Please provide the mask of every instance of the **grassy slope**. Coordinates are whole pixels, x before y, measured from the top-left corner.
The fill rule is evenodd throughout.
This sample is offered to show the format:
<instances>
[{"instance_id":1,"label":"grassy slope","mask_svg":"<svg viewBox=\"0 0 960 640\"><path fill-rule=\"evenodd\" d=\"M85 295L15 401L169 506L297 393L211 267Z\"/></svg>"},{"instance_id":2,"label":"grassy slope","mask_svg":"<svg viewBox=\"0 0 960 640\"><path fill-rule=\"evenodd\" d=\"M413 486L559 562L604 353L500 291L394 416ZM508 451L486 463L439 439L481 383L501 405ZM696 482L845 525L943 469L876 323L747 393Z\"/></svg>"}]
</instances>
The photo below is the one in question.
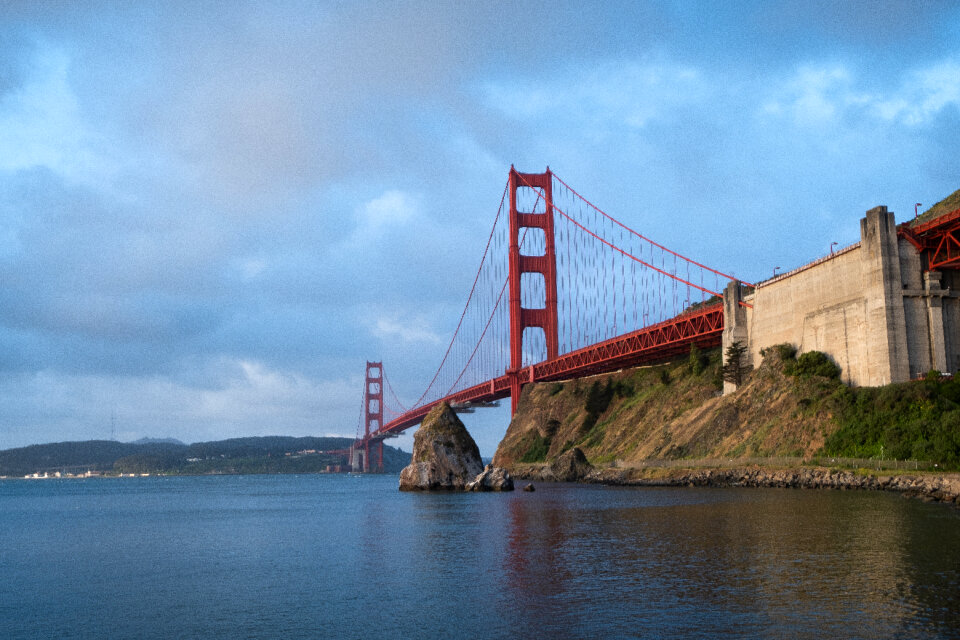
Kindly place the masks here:
<instances>
[{"instance_id":1,"label":"grassy slope","mask_svg":"<svg viewBox=\"0 0 960 640\"><path fill-rule=\"evenodd\" d=\"M552 459L573 445L582 448L593 464L652 459L739 458L778 456L811 456L817 453L845 456L878 456L882 445L886 456L938 461L952 468L960 466L960 381L923 382L874 388L850 389L835 378L812 375L789 375L787 371L796 371L796 362L772 352L736 393L719 397L719 351L710 354L710 364L698 374L687 361L562 383L527 385L517 412L493 461L501 466Z\"/></svg>"},{"instance_id":2,"label":"grassy slope","mask_svg":"<svg viewBox=\"0 0 960 640\"><path fill-rule=\"evenodd\" d=\"M960 190L957 190L920 215L917 219L911 222L911 226L923 223L960 208Z\"/></svg>"}]
</instances>

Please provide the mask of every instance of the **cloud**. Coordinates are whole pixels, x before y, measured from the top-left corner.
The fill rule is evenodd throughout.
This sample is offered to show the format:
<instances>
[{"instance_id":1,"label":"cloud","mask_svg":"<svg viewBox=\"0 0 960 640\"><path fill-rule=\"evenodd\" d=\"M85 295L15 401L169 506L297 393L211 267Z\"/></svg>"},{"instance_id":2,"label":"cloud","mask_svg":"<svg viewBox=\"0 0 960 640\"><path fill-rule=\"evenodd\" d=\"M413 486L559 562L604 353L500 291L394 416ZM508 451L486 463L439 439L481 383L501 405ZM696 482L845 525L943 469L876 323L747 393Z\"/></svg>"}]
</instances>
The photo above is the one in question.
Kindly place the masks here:
<instances>
[{"instance_id":1,"label":"cloud","mask_svg":"<svg viewBox=\"0 0 960 640\"><path fill-rule=\"evenodd\" d=\"M887 96L876 103L875 110L880 117L889 121L899 121L909 126L918 126L928 124L949 108L957 109L960 105L960 64L954 60L945 60L931 66L908 73L902 82L895 96Z\"/></svg>"},{"instance_id":2,"label":"cloud","mask_svg":"<svg viewBox=\"0 0 960 640\"><path fill-rule=\"evenodd\" d=\"M248 360L222 359L206 373L220 379L217 387L193 387L162 376L139 377L88 375L68 375L50 372L0 378L0 420L9 427L0 432L0 450L40 441L78 440L110 437L110 414L116 415L116 438L127 441L160 434L189 442L252 435L312 435L323 431L349 437L355 434L358 394L363 390L360 375L324 380L310 379L296 373L271 368L260 362Z\"/></svg>"},{"instance_id":3,"label":"cloud","mask_svg":"<svg viewBox=\"0 0 960 640\"><path fill-rule=\"evenodd\" d=\"M506 81L501 80L488 83L482 89L487 104L512 118L527 120L552 119L575 124L579 127L601 128L611 130L624 126L635 129L641 129L659 120L675 118L676 108L700 102L709 94L709 85L695 67L671 62L654 63L635 61L626 63L610 61L602 64L564 67L561 77L523 77Z\"/></svg>"},{"instance_id":4,"label":"cloud","mask_svg":"<svg viewBox=\"0 0 960 640\"><path fill-rule=\"evenodd\" d=\"M4 94L0 100L0 170L9 172L44 167L74 182L99 185L110 181L117 172L116 164L95 149L99 143L95 133L84 122L80 104L70 84L71 61L65 52L55 47L38 47L34 51L22 84Z\"/></svg>"},{"instance_id":5,"label":"cloud","mask_svg":"<svg viewBox=\"0 0 960 640\"><path fill-rule=\"evenodd\" d=\"M424 326L426 324L422 319L409 322L399 322L393 319L379 318L376 322L374 329L374 335L383 340L389 340L398 339L405 343L426 343L434 345L439 345L445 341L442 337Z\"/></svg>"},{"instance_id":6,"label":"cloud","mask_svg":"<svg viewBox=\"0 0 960 640\"><path fill-rule=\"evenodd\" d=\"M847 108L861 106L869 102L869 97L853 91L851 74L844 66L832 65L827 67L805 66L798 69L793 76L783 83L771 100L763 104L762 111L766 114L786 117L799 126L822 126L836 122Z\"/></svg>"},{"instance_id":7,"label":"cloud","mask_svg":"<svg viewBox=\"0 0 960 640\"><path fill-rule=\"evenodd\" d=\"M763 104L762 113L776 117L786 117L799 126L832 126L846 120L867 120L877 125L888 126L901 124L913 127L928 124L934 120L946 109L960 105L960 64L948 58L921 68L908 70L895 79L890 85L872 90L866 89L866 79L842 65L802 66L775 90L772 98Z\"/></svg>"},{"instance_id":8,"label":"cloud","mask_svg":"<svg viewBox=\"0 0 960 640\"><path fill-rule=\"evenodd\" d=\"M415 221L419 207L414 197L399 190L389 190L380 196L363 204L360 210L362 224L357 233L361 236L366 237L383 229L406 225Z\"/></svg>"}]
</instances>

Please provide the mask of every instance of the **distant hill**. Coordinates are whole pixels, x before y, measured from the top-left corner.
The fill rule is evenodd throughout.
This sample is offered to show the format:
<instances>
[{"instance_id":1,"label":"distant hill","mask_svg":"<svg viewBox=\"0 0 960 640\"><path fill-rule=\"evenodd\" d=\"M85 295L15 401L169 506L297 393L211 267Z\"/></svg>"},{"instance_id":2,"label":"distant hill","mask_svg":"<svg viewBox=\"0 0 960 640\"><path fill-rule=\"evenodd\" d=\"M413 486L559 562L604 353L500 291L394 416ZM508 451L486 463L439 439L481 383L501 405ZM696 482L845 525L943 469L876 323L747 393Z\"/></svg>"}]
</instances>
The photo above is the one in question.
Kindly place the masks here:
<instances>
[{"instance_id":1,"label":"distant hill","mask_svg":"<svg viewBox=\"0 0 960 640\"><path fill-rule=\"evenodd\" d=\"M181 441L174 438L152 438L147 437L131 442L131 444L143 445L144 444L169 444L182 445L187 446Z\"/></svg>"},{"instance_id":2,"label":"distant hill","mask_svg":"<svg viewBox=\"0 0 960 640\"><path fill-rule=\"evenodd\" d=\"M353 438L268 436L229 439L188 445L172 439L146 439L131 443L98 440L44 444L0 451L0 475L17 477L37 472L67 471L75 473L87 470L106 472L192 474L225 473L313 473L323 471L327 465L343 464L343 457L320 452L350 448ZM384 467L387 472L396 473L409 463L411 454L384 445Z\"/></svg>"},{"instance_id":3,"label":"distant hill","mask_svg":"<svg viewBox=\"0 0 960 640\"><path fill-rule=\"evenodd\" d=\"M910 223L912 227L934 219L960 208L960 190L957 190L927 210Z\"/></svg>"},{"instance_id":4,"label":"distant hill","mask_svg":"<svg viewBox=\"0 0 960 640\"><path fill-rule=\"evenodd\" d=\"M154 454L185 449L184 445L120 443L116 441L93 440L87 441L44 444L0 451L0 475L20 476L39 471L48 471L63 470L74 471L80 468L96 471L111 471L116 460L126 456L137 454Z\"/></svg>"}]
</instances>

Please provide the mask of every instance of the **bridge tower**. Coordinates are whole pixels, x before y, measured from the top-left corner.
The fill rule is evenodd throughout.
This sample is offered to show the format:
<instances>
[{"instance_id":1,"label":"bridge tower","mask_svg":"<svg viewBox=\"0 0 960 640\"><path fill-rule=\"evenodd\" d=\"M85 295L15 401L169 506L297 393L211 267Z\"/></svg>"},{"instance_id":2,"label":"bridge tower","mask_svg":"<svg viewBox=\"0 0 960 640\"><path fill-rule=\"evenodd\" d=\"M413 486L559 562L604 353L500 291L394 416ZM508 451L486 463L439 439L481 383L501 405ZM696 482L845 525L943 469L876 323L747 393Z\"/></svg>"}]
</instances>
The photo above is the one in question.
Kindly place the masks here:
<instances>
[{"instance_id":1,"label":"bridge tower","mask_svg":"<svg viewBox=\"0 0 960 640\"><path fill-rule=\"evenodd\" d=\"M511 381L511 412L516 413L523 381L523 336L525 328L541 328L545 334L546 359L558 357L558 327L555 244L554 239L554 219L552 186L553 178L549 166L543 174L520 173L511 166L509 177L510 208L509 213L509 282L510 326L510 366L507 371ZM527 308L522 306L521 288L522 274L533 273L542 275L545 291L545 299L543 308ZM546 241L543 255L523 255L520 251L521 231L526 228L542 229ZM517 207L517 189L527 189L540 191L540 197L544 202L544 212L520 212Z\"/></svg>"},{"instance_id":2,"label":"bridge tower","mask_svg":"<svg viewBox=\"0 0 960 640\"><path fill-rule=\"evenodd\" d=\"M383 425L383 371L382 362L368 362L366 364L364 403L364 414L365 418L363 468L363 472L370 472L373 460L371 458L371 433L376 433ZM376 466L374 470L378 472L383 472L383 439L378 439L374 442L376 457Z\"/></svg>"}]
</instances>

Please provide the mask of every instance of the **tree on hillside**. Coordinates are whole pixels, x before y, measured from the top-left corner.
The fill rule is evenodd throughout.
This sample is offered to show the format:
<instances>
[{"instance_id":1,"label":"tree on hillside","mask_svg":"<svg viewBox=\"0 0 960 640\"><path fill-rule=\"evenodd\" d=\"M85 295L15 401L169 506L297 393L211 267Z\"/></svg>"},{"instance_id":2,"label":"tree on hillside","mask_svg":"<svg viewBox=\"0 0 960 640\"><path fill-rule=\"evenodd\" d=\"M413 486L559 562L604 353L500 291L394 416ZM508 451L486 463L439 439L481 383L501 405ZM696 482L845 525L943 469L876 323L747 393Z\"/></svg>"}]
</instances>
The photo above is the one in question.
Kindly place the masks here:
<instances>
[{"instance_id":1,"label":"tree on hillside","mask_svg":"<svg viewBox=\"0 0 960 640\"><path fill-rule=\"evenodd\" d=\"M703 354L696 344L697 343L691 343L688 361L692 372L695 375L700 375L705 369L709 362L709 359L707 355Z\"/></svg>"},{"instance_id":2,"label":"tree on hillside","mask_svg":"<svg viewBox=\"0 0 960 640\"><path fill-rule=\"evenodd\" d=\"M746 361L746 355L747 347L740 341L734 341L725 351L724 363L722 369L722 373L724 381L729 382L739 387L742 383L746 374L750 371L751 367Z\"/></svg>"}]
</instances>

